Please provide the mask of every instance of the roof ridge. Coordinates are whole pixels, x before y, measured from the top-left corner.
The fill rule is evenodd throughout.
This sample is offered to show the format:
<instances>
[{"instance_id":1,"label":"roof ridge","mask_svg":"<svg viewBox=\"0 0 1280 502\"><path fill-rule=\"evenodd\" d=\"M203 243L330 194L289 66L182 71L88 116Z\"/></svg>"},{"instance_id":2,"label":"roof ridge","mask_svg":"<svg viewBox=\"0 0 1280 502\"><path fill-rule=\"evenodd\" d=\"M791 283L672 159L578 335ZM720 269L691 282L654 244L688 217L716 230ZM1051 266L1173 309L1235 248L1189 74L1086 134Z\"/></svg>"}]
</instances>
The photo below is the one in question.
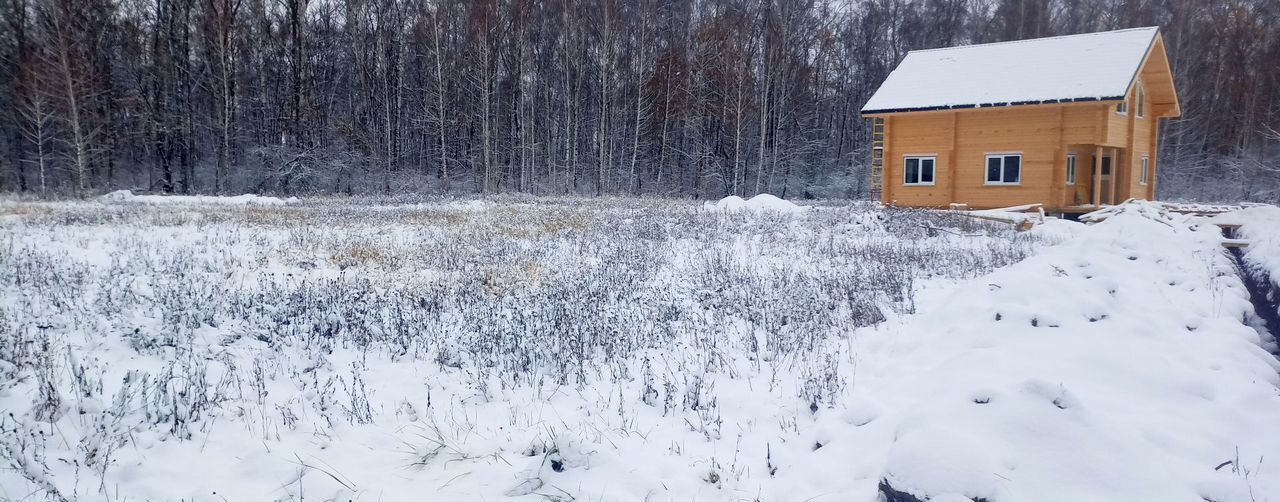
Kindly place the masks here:
<instances>
[{"instance_id":1,"label":"roof ridge","mask_svg":"<svg viewBox=\"0 0 1280 502\"><path fill-rule=\"evenodd\" d=\"M926 49L918 49L909 51L909 53L932 52L993 46L1017 44L1021 43L1034 42L1057 39L1083 37L1146 30L1159 30L1159 26L1148 26L1098 32L1081 33L1068 35L1059 35L1055 36L997 42L964 45Z\"/></svg>"}]
</instances>

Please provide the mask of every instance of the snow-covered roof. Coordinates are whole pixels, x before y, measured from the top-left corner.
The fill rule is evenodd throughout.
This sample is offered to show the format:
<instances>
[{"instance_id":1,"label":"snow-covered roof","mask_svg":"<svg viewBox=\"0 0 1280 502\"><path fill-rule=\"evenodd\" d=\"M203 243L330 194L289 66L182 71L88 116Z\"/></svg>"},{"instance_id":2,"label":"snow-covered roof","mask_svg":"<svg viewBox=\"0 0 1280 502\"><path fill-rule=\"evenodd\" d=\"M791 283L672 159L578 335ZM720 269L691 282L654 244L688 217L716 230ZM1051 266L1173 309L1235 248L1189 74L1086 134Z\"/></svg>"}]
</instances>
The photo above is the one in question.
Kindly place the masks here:
<instances>
[{"instance_id":1,"label":"snow-covered roof","mask_svg":"<svg viewBox=\"0 0 1280 502\"><path fill-rule=\"evenodd\" d=\"M863 114L1012 105L1123 99L1158 33L1158 27L1148 27L1105 32L916 51L910 52L887 78L863 108Z\"/></svg>"}]
</instances>

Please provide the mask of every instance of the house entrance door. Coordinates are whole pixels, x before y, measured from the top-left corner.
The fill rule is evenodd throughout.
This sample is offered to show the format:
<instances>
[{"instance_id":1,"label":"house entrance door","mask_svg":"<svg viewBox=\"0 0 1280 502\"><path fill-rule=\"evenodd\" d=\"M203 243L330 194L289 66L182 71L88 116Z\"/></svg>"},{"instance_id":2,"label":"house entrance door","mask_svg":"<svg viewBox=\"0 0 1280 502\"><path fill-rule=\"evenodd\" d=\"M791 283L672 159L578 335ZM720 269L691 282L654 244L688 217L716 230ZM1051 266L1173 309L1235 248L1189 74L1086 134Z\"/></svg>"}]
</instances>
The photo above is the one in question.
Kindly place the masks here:
<instances>
[{"instance_id":1,"label":"house entrance door","mask_svg":"<svg viewBox=\"0 0 1280 502\"><path fill-rule=\"evenodd\" d=\"M1108 154L1104 154L1102 158L1101 174L1100 179L1094 179L1092 182L1100 184L1099 200L1093 202L1094 205L1108 204L1114 204L1114 201L1110 200L1112 177L1112 157Z\"/></svg>"}]
</instances>

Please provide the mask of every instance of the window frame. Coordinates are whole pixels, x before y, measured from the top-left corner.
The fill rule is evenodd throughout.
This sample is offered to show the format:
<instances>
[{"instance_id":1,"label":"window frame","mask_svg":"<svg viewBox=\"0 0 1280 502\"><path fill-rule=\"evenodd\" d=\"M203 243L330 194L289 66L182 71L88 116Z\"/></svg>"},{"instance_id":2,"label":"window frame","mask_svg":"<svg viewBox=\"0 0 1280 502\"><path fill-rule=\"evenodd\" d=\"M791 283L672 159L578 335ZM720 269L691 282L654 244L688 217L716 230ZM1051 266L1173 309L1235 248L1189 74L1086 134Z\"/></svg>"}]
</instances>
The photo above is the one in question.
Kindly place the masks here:
<instances>
[{"instance_id":1,"label":"window frame","mask_svg":"<svg viewBox=\"0 0 1280 502\"><path fill-rule=\"evenodd\" d=\"M1025 166L1023 152L987 152L984 156L984 164L982 169L984 181L984 186L1016 186L1021 185L1021 175ZM1018 176L1016 181L1011 182L1005 181L1006 169L1006 157L1018 157ZM988 176L988 170L991 158L999 158L1001 163L1001 181L991 181Z\"/></svg>"},{"instance_id":2,"label":"window frame","mask_svg":"<svg viewBox=\"0 0 1280 502\"><path fill-rule=\"evenodd\" d=\"M1139 183L1144 186L1148 185L1150 180L1150 155L1142 155L1140 162L1140 174Z\"/></svg>"},{"instance_id":3,"label":"window frame","mask_svg":"<svg viewBox=\"0 0 1280 502\"><path fill-rule=\"evenodd\" d=\"M1066 166L1066 185L1075 185L1077 182L1077 178L1078 158L1076 154L1072 153L1067 155Z\"/></svg>"},{"instance_id":4,"label":"window frame","mask_svg":"<svg viewBox=\"0 0 1280 502\"><path fill-rule=\"evenodd\" d=\"M1115 108L1115 112L1117 115L1128 116L1128 95L1123 100L1116 104Z\"/></svg>"},{"instance_id":5,"label":"window frame","mask_svg":"<svg viewBox=\"0 0 1280 502\"><path fill-rule=\"evenodd\" d=\"M936 186L937 180L937 154L929 153L931 154L903 154L903 186ZM928 182L923 182L919 181L922 177L922 172L921 167L918 167L917 176L917 182L911 182L907 180L907 162L912 159L919 161L928 160L932 162L932 181Z\"/></svg>"}]
</instances>

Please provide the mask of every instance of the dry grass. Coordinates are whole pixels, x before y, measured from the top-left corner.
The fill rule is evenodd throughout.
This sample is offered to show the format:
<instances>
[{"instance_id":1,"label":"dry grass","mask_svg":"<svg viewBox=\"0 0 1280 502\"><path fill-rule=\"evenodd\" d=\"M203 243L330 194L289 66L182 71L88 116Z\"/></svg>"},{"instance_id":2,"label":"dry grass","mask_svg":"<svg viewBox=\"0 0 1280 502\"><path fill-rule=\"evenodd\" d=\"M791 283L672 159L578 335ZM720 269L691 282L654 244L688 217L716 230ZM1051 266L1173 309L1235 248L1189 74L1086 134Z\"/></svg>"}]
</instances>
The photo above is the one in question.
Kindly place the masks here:
<instances>
[{"instance_id":1,"label":"dry grass","mask_svg":"<svg viewBox=\"0 0 1280 502\"><path fill-rule=\"evenodd\" d=\"M493 267L485 269L481 281L487 293L492 296L501 296L511 292L522 286L536 287L541 284L544 274L543 266L532 261L523 261L513 266Z\"/></svg>"},{"instance_id":2,"label":"dry grass","mask_svg":"<svg viewBox=\"0 0 1280 502\"><path fill-rule=\"evenodd\" d=\"M329 261L341 269L356 267L376 267L380 268L392 265L396 258L395 254L373 243L367 242L358 242L344 245L330 253Z\"/></svg>"},{"instance_id":3,"label":"dry grass","mask_svg":"<svg viewBox=\"0 0 1280 502\"><path fill-rule=\"evenodd\" d=\"M549 210L543 209L523 210L519 208L504 207L493 210L493 230L503 236L516 239L538 239L554 236L563 232L586 230L590 226L591 218L586 212L568 209Z\"/></svg>"},{"instance_id":4,"label":"dry grass","mask_svg":"<svg viewBox=\"0 0 1280 502\"><path fill-rule=\"evenodd\" d=\"M26 217L30 216L34 217L50 215L53 211L52 206L46 203L30 202L20 202L16 203L0 206L0 216L13 216Z\"/></svg>"},{"instance_id":5,"label":"dry grass","mask_svg":"<svg viewBox=\"0 0 1280 502\"><path fill-rule=\"evenodd\" d=\"M228 222L268 226L290 226L316 223L318 219L311 208L296 206L264 206L252 205L234 206L194 205L189 209L203 216L204 221L217 223Z\"/></svg>"},{"instance_id":6,"label":"dry grass","mask_svg":"<svg viewBox=\"0 0 1280 502\"><path fill-rule=\"evenodd\" d=\"M354 211L347 207L298 205L276 206L265 206L246 205L242 206L192 206L190 210L200 214L206 222L217 223L228 222L259 226L271 226L294 227L301 225L320 225L344 228L368 226L371 216L377 216L379 212ZM451 227L467 225L475 220L469 212L446 209L425 209L407 208L388 211L385 216L390 222L414 226L428 226Z\"/></svg>"},{"instance_id":7,"label":"dry grass","mask_svg":"<svg viewBox=\"0 0 1280 502\"><path fill-rule=\"evenodd\" d=\"M399 218L400 222L408 225L419 226L460 226L468 224L472 221L471 215L463 211L441 210L416 210L404 211Z\"/></svg>"}]
</instances>

